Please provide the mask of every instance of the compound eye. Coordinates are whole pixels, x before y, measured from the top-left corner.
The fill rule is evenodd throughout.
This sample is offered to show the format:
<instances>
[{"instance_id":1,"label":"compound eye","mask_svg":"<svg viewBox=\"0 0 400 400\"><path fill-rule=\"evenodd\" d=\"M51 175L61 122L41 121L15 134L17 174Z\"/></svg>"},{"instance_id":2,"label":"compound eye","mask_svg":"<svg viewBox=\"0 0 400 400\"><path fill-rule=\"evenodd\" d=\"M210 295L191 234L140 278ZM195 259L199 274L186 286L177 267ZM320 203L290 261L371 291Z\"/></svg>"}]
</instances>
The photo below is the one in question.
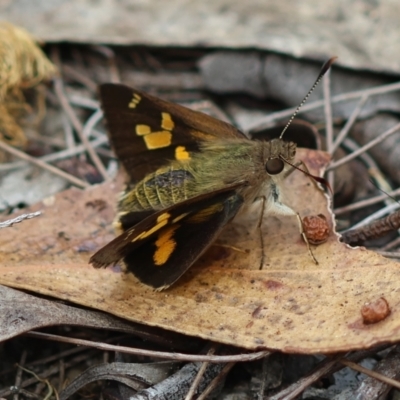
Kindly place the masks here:
<instances>
[{"instance_id":1,"label":"compound eye","mask_svg":"<svg viewBox=\"0 0 400 400\"><path fill-rule=\"evenodd\" d=\"M277 158L272 159L268 160L265 167L268 174L271 175L276 175L280 173L284 168L284 163L281 159Z\"/></svg>"}]
</instances>

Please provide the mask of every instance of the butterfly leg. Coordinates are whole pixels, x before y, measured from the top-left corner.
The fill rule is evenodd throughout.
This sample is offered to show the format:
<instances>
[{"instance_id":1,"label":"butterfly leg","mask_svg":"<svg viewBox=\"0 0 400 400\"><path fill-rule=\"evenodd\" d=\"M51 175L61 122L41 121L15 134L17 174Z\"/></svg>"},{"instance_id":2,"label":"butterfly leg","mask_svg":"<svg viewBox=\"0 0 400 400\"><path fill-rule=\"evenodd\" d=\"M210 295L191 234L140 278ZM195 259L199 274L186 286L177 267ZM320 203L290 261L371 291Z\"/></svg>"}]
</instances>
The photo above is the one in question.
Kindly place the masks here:
<instances>
[{"instance_id":1,"label":"butterfly leg","mask_svg":"<svg viewBox=\"0 0 400 400\"><path fill-rule=\"evenodd\" d=\"M300 233L303 239L303 240L306 244L310 257L313 259L314 263L318 265L319 264L312 251L311 248L310 244L306 235L304 231L302 220L299 213L295 212L296 215L298 220Z\"/></svg>"},{"instance_id":2,"label":"butterfly leg","mask_svg":"<svg viewBox=\"0 0 400 400\"><path fill-rule=\"evenodd\" d=\"M285 215L289 216L291 215L296 216L299 224L299 228L300 234L304 241L306 245L311 258L317 265L318 262L313 253L310 244L304 231L303 225L303 221L301 219L300 214L285 204L280 202L275 199L270 204L268 212L272 214L279 215Z\"/></svg>"},{"instance_id":3,"label":"butterfly leg","mask_svg":"<svg viewBox=\"0 0 400 400\"><path fill-rule=\"evenodd\" d=\"M263 236L262 227L262 223L264 216L265 207L266 201L267 200L266 196L261 196L256 198L256 200L260 200L262 201L262 205L261 209L260 216L257 226L258 231L260 236L260 240L261 252L260 263L259 270L261 270L264 264L265 255L264 246Z\"/></svg>"}]
</instances>

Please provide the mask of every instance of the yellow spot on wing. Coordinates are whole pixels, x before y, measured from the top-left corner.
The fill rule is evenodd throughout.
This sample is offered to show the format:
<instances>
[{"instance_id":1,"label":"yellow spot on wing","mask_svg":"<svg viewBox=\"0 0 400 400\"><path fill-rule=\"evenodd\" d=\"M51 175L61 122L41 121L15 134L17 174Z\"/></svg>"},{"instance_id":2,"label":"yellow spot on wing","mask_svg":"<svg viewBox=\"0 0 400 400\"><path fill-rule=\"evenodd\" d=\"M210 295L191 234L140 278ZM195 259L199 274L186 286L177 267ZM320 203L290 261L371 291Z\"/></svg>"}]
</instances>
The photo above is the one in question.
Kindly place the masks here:
<instances>
[{"instance_id":1,"label":"yellow spot on wing","mask_svg":"<svg viewBox=\"0 0 400 400\"><path fill-rule=\"evenodd\" d=\"M157 221L158 223L164 220L168 220L171 216L169 213L164 213L162 214L157 217Z\"/></svg>"},{"instance_id":2,"label":"yellow spot on wing","mask_svg":"<svg viewBox=\"0 0 400 400\"><path fill-rule=\"evenodd\" d=\"M172 135L170 132L166 131L160 131L158 132L151 133L149 134L144 136L143 138L147 147L149 150L167 147L171 144L172 140Z\"/></svg>"},{"instance_id":3,"label":"yellow spot on wing","mask_svg":"<svg viewBox=\"0 0 400 400\"><path fill-rule=\"evenodd\" d=\"M122 224L119 220L115 220L113 223L114 230L118 232L118 233L122 233L123 229L122 228Z\"/></svg>"},{"instance_id":4,"label":"yellow spot on wing","mask_svg":"<svg viewBox=\"0 0 400 400\"><path fill-rule=\"evenodd\" d=\"M175 223L186 217L189 213L183 213L172 220L172 223Z\"/></svg>"},{"instance_id":5,"label":"yellow spot on wing","mask_svg":"<svg viewBox=\"0 0 400 400\"><path fill-rule=\"evenodd\" d=\"M147 135L147 134L151 133L151 129L150 126L142 124L138 124L140 125L136 125L136 134L139 136Z\"/></svg>"},{"instance_id":6,"label":"yellow spot on wing","mask_svg":"<svg viewBox=\"0 0 400 400\"><path fill-rule=\"evenodd\" d=\"M150 229L148 231L144 231L133 239L132 238L132 242L143 239L149 236L155 232L156 232L166 225L167 225L168 221L168 219L164 219L160 221Z\"/></svg>"},{"instance_id":7,"label":"yellow spot on wing","mask_svg":"<svg viewBox=\"0 0 400 400\"><path fill-rule=\"evenodd\" d=\"M156 266L161 266L166 263L166 262L170 257L176 247L176 242L173 237L175 232L179 227L179 225L174 225L170 227L159 233L159 236L155 244L157 248L153 255L153 259Z\"/></svg>"},{"instance_id":8,"label":"yellow spot on wing","mask_svg":"<svg viewBox=\"0 0 400 400\"><path fill-rule=\"evenodd\" d=\"M141 100L141 96L136 93L134 93L132 98L129 104L128 105L129 108L135 108L139 103Z\"/></svg>"},{"instance_id":9,"label":"yellow spot on wing","mask_svg":"<svg viewBox=\"0 0 400 400\"><path fill-rule=\"evenodd\" d=\"M218 203L210 206L199 211L187 219L187 222L192 223L202 223L210 219L214 215L219 212L223 210L223 205L222 203Z\"/></svg>"},{"instance_id":10,"label":"yellow spot on wing","mask_svg":"<svg viewBox=\"0 0 400 400\"><path fill-rule=\"evenodd\" d=\"M170 114L168 113L163 112L162 114L161 112L162 118L161 127L164 129L169 131L173 130L173 129L175 125Z\"/></svg>"},{"instance_id":11,"label":"yellow spot on wing","mask_svg":"<svg viewBox=\"0 0 400 400\"><path fill-rule=\"evenodd\" d=\"M189 153L184 146L177 146L175 150L175 159L178 160L185 160L190 159L190 155Z\"/></svg>"}]
</instances>

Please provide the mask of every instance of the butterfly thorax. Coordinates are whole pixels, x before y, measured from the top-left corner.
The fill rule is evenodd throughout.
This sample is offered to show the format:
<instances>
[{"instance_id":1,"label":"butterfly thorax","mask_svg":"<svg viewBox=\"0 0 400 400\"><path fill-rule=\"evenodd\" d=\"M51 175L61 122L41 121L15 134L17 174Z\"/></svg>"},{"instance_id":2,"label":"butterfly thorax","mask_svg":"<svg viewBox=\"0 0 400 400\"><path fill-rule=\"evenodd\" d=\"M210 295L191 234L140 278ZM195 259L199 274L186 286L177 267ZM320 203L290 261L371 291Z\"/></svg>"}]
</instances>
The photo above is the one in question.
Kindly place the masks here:
<instances>
[{"instance_id":1,"label":"butterfly thorax","mask_svg":"<svg viewBox=\"0 0 400 400\"><path fill-rule=\"evenodd\" d=\"M266 164L268 160L281 157L289 161L293 160L296 150L295 143L276 139L269 141L253 141L246 139L224 139L204 142L198 152L193 152L188 160L172 161L154 172L149 174L132 188L122 194L119 204L120 211L127 212L140 212L150 210L160 210L193 197L229 186L238 186L237 190L243 197L245 201L256 198L264 183L277 182L285 172L271 176L266 172Z\"/></svg>"}]
</instances>

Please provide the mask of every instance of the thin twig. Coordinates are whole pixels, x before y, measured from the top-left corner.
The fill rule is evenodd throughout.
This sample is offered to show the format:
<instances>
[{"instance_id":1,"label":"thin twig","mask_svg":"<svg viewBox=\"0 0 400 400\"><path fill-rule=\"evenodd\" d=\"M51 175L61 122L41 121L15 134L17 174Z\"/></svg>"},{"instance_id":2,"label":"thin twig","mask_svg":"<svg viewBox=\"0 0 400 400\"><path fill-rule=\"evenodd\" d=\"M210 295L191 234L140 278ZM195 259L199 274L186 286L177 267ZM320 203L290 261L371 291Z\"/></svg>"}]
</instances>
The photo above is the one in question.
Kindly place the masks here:
<instances>
[{"instance_id":1,"label":"thin twig","mask_svg":"<svg viewBox=\"0 0 400 400\"><path fill-rule=\"evenodd\" d=\"M89 138L84 135L82 125L68 101L68 100L64 93L63 84L61 79L57 78L54 82L54 88L60 102L61 106L69 118L71 122L81 141L85 147L91 159L99 172L106 181L108 178L107 172L99 157L95 151L90 144Z\"/></svg>"},{"instance_id":2,"label":"thin twig","mask_svg":"<svg viewBox=\"0 0 400 400\"><path fill-rule=\"evenodd\" d=\"M21 385L23 368L21 368L17 370L17 372L14 386L19 389ZM27 354L26 350L24 350L21 356L20 361L20 365L24 365L26 360ZM13 396L13 400L18 400L19 398L19 394L18 392Z\"/></svg>"},{"instance_id":3,"label":"thin twig","mask_svg":"<svg viewBox=\"0 0 400 400\"><path fill-rule=\"evenodd\" d=\"M369 96L365 95L363 96L362 96L359 102L348 119L346 123L337 136L332 146L330 155L331 154L333 154L340 145L345 137L346 137L352 127L357 119L364 105L368 98L368 97Z\"/></svg>"},{"instance_id":4,"label":"thin twig","mask_svg":"<svg viewBox=\"0 0 400 400\"><path fill-rule=\"evenodd\" d=\"M400 259L400 252L381 251L378 249L376 250L376 252L385 257L392 258Z\"/></svg>"},{"instance_id":5,"label":"thin twig","mask_svg":"<svg viewBox=\"0 0 400 400\"><path fill-rule=\"evenodd\" d=\"M87 120L84 126L82 131L84 136L88 138L90 137L92 131L98 122L102 119L103 115L103 113L101 109L97 109Z\"/></svg>"},{"instance_id":6,"label":"thin twig","mask_svg":"<svg viewBox=\"0 0 400 400\"><path fill-rule=\"evenodd\" d=\"M389 193L392 189L389 183L385 176L381 171L378 165L372 157L367 153L362 153L359 157L362 162L367 166L369 175L376 182L375 186L384 193ZM360 147L354 140L350 138L345 138L343 142L344 147L353 152L357 151ZM388 196L384 201L386 205L390 204L394 201Z\"/></svg>"},{"instance_id":7,"label":"thin twig","mask_svg":"<svg viewBox=\"0 0 400 400\"><path fill-rule=\"evenodd\" d=\"M366 152L359 155L360 160L366 165L368 169L378 169L378 166L373 158ZM360 145L353 140L352 138L348 137L343 140L342 144L346 149L351 151L352 152L358 151L360 149Z\"/></svg>"},{"instance_id":8,"label":"thin twig","mask_svg":"<svg viewBox=\"0 0 400 400\"><path fill-rule=\"evenodd\" d=\"M236 363L234 362L229 362L231 363L227 363L220 373L212 380L208 386L203 392L202 394L198 396L197 400L205 400L210 393L214 390L221 381L228 373Z\"/></svg>"},{"instance_id":9,"label":"thin twig","mask_svg":"<svg viewBox=\"0 0 400 400\"><path fill-rule=\"evenodd\" d=\"M342 239L345 243L352 244L359 244L371 239L375 239L386 235L391 232L398 230L400 227L400 211L395 211L386 217L370 223L357 229L353 229L349 230L342 234Z\"/></svg>"},{"instance_id":10,"label":"thin twig","mask_svg":"<svg viewBox=\"0 0 400 400\"><path fill-rule=\"evenodd\" d=\"M269 360L266 356L262 361L262 371L260 388L259 389L257 399L259 400L263 400L265 390L266 386L266 382L268 371L268 364Z\"/></svg>"},{"instance_id":11,"label":"thin twig","mask_svg":"<svg viewBox=\"0 0 400 400\"><path fill-rule=\"evenodd\" d=\"M389 84L363 90L350 92L334 96L331 100L331 104L335 104L344 101L355 99L365 96L369 97L375 95L388 93L400 90L400 82L399 82ZM248 128L247 131L252 132L257 132L269 127L271 123L277 120L289 117L293 114L297 107L291 107L291 108L278 112L273 113L264 118ZM304 105L299 113L303 113L320 108L324 106L324 100L319 100L314 102Z\"/></svg>"},{"instance_id":12,"label":"thin twig","mask_svg":"<svg viewBox=\"0 0 400 400\"><path fill-rule=\"evenodd\" d=\"M97 86L96 82L91 79L86 75L79 72L77 69L63 63L62 67L62 71L68 76L68 75L72 78L77 82L81 83L84 86L90 91L94 93L96 93L98 85Z\"/></svg>"},{"instance_id":13,"label":"thin twig","mask_svg":"<svg viewBox=\"0 0 400 400\"><path fill-rule=\"evenodd\" d=\"M325 118L326 134L326 144L327 150L329 154L333 154L333 119L332 115L331 94L330 86L331 82L330 77L330 70L328 70L324 77L323 82L324 109ZM329 171L327 175L327 179L332 193L334 192L334 171Z\"/></svg>"},{"instance_id":14,"label":"thin twig","mask_svg":"<svg viewBox=\"0 0 400 400\"><path fill-rule=\"evenodd\" d=\"M76 145L73 132L73 129L70 121L65 114L62 114L62 121L65 139L66 148L69 149L74 148Z\"/></svg>"},{"instance_id":15,"label":"thin twig","mask_svg":"<svg viewBox=\"0 0 400 400\"><path fill-rule=\"evenodd\" d=\"M40 215L41 215L41 211L39 211L35 212L26 214L23 214L12 219L7 220L3 222L0 222L0 229L3 228L10 227L25 220L34 218Z\"/></svg>"},{"instance_id":16,"label":"thin twig","mask_svg":"<svg viewBox=\"0 0 400 400\"><path fill-rule=\"evenodd\" d=\"M398 203L393 203L383 208L372 214L371 214L367 217L353 226L352 225L351 230L354 230L362 227L369 224L378 219L383 217L388 214L400 208L400 204ZM350 231L350 229L349 229L344 232L341 233L344 233Z\"/></svg>"},{"instance_id":17,"label":"thin twig","mask_svg":"<svg viewBox=\"0 0 400 400\"><path fill-rule=\"evenodd\" d=\"M98 53L102 55L107 59L109 68L110 82L115 83L120 83L121 81L120 73L117 66L116 60L115 53L110 47L103 45L91 45L92 49Z\"/></svg>"},{"instance_id":18,"label":"thin twig","mask_svg":"<svg viewBox=\"0 0 400 400\"><path fill-rule=\"evenodd\" d=\"M86 151L85 147L81 144L68 149L55 152L35 159L41 160L47 163L57 161L75 156L80 154ZM11 163L0 165L0 171L6 171L15 169L20 168L26 166L26 163L22 161L16 161ZM92 141L91 140L91 145L96 148L108 142L108 138L104 135ZM110 157L109 151L99 148L95 151L105 150L102 154L106 154Z\"/></svg>"},{"instance_id":19,"label":"thin twig","mask_svg":"<svg viewBox=\"0 0 400 400\"><path fill-rule=\"evenodd\" d=\"M191 400L196 390L199 385L202 378L209 364L209 362L204 362L198 372L195 378L192 383L190 388L185 398L185 400ZM207 355L213 355L215 352L219 345L214 343L207 353Z\"/></svg>"},{"instance_id":20,"label":"thin twig","mask_svg":"<svg viewBox=\"0 0 400 400\"><path fill-rule=\"evenodd\" d=\"M400 237L398 237L388 243L379 249L382 251L385 252L390 252L391 249L397 248L400 244Z\"/></svg>"},{"instance_id":21,"label":"thin twig","mask_svg":"<svg viewBox=\"0 0 400 400\"><path fill-rule=\"evenodd\" d=\"M43 400L49 400L53 394L55 395L57 400L59 399L58 393L54 387L53 387L48 379L42 378L40 377L32 371L29 370L19 365L17 365L20 369L32 375L39 381L45 383L48 388L48 392L46 396L45 396Z\"/></svg>"},{"instance_id":22,"label":"thin twig","mask_svg":"<svg viewBox=\"0 0 400 400\"><path fill-rule=\"evenodd\" d=\"M400 130L400 123L399 123L394 126L381 134L375 139L371 141L365 145L361 147L356 151L350 154L331 164L327 169L327 171L331 170L340 166L357 157L361 154L365 152L377 144L381 142L391 135L395 133L399 130Z\"/></svg>"},{"instance_id":23,"label":"thin twig","mask_svg":"<svg viewBox=\"0 0 400 400\"><path fill-rule=\"evenodd\" d=\"M71 360L65 363L66 367L70 368L75 366L81 363L86 363L89 355L85 352L84 354L77 355ZM58 363L56 366L52 366L48 369L41 372L41 377L46 378L54 375L59 372ZM33 377L25 380L21 383L20 388L28 387L38 381ZM0 396L4 397L10 395L14 391L9 387L4 389L0 389ZM30 366L35 363L29 363ZM90 356L94 356L91 353Z\"/></svg>"},{"instance_id":24,"label":"thin twig","mask_svg":"<svg viewBox=\"0 0 400 400\"><path fill-rule=\"evenodd\" d=\"M363 367L351 361L344 359L343 359L339 361L339 362L353 369L366 375L376 379L394 387L398 389L400 389L400 382L396 380L387 377L381 374Z\"/></svg>"},{"instance_id":25,"label":"thin twig","mask_svg":"<svg viewBox=\"0 0 400 400\"><path fill-rule=\"evenodd\" d=\"M162 352L133 348L122 346L111 345L111 344L95 342L87 340L66 337L38 332L31 331L25 334L26 336L73 344L101 349L107 351L112 351L145 356L167 359L194 362L203 362L207 361L211 363L243 362L256 360L265 357L271 353L268 351L262 351L245 354L231 355L230 356L226 355L222 356L218 355L194 355L178 353Z\"/></svg>"},{"instance_id":26,"label":"thin twig","mask_svg":"<svg viewBox=\"0 0 400 400\"><path fill-rule=\"evenodd\" d=\"M83 188L89 187L90 185L82 180L71 175L39 159L32 157L27 154L8 145L4 142L0 142L0 148L15 156L47 170L52 173L61 177L65 179L78 187Z\"/></svg>"},{"instance_id":27,"label":"thin twig","mask_svg":"<svg viewBox=\"0 0 400 400\"><path fill-rule=\"evenodd\" d=\"M84 108L92 110L95 110L99 108L99 102L95 100L76 95L77 94L72 95L72 94L68 96L68 98L71 104Z\"/></svg>"},{"instance_id":28,"label":"thin twig","mask_svg":"<svg viewBox=\"0 0 400 400\"><path fill-rule=\"evenodd\" d=\"M337 363L344 355L338 355L331 357L324 360L312 371L307 375L299 379L285 388L281 389L279 392L267 397L268 400L290 400L295 398L299 395L309 386L327 374L332 372Z\"/></svg>"},{"instance_id":29,"label":"thin twig","mask_svg":"<svg viewBox=\"0 0 400 400\"><path fill-rule=\"evenodd\" d=\"M383 200L387 199L388 195L394 197L400 195L400 188L398 188L392 191L391 191L386 194L382 194L369 199L362 200L352 204L335 209L334 212L336 216L355 210L363 208L377 203L382 201Z\"/></svg>"}]
</instances>

